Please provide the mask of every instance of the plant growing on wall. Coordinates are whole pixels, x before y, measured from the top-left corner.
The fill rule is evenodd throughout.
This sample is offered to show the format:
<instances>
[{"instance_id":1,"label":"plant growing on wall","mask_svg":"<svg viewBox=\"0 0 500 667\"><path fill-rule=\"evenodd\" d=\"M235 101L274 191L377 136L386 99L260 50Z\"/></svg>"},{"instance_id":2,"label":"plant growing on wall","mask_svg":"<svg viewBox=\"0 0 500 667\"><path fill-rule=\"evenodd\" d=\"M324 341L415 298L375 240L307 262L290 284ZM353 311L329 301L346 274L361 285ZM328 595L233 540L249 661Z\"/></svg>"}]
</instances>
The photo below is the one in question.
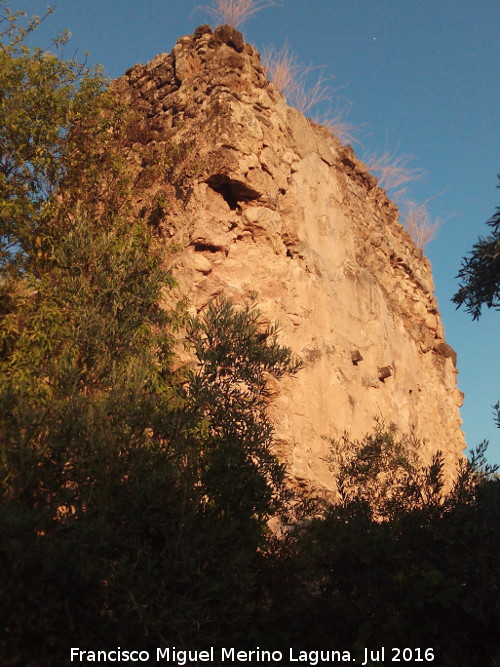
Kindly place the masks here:
<instances>
[{"instance_id":1,"label":"plant growing on wall","mask_svg":"<svg viewBox=\"0 0 500 667\"><path fill-rule=\"evenodd\" d=\"M276 0L215 0L211 5L206 5L199 7L215 18L216 21L223 24L227 24L235 28L239 28L249 17L267 7L277 4Z\"/></svg>"},{"instance_id":2,"label":"plant growing on wall","mask_svg":"<svg viewBox=\"0 0 500 667\"><path fill-rule=\"evenodd\" d=\"M288 103L302 113L307 114L318 105L331 100L333 92L321 74L311 83L309 83L309 76L315 67L302 65L286 44L279 51L272 47L263 51L262 56L263 65L270 80L274 85L286 98ZM345 119L345 109L335 111L330 108L319 117L315 118L316 122L326 127L339 139L345 143L355 143L353 134L354 126Z\"/></svg>"},{"instance_id":3,"label":"plant growing on wall","mask_svg":"<svg viewBox=\"0 0 500 667\"><path fill-rule=\"evenodd\" d=\"M403 211L403 224L418 248L423 250L429 242L435 238L437 233L444 221L440 218L432 219L427 206L427 201L420 204L410 199L405 199L402 205Z\"/></svg>"},{"instance_id":4,"label":"plant growing on wall","mask_svg":"<svg viewBox=\"0 0 500 667\"><path fill-rule=\"evenodd\" d=\"M387 151L379 155L372 153L366 153L363 157L363 161L365 162L368 169L377 175L379 186L391 192L391 196L399 199L404 192L407 185L421 178L425 175L426 171L412 167L408 164L413 160L412 156L406 155L397 156L396 154Z\"/></svg>"}]
</instances>

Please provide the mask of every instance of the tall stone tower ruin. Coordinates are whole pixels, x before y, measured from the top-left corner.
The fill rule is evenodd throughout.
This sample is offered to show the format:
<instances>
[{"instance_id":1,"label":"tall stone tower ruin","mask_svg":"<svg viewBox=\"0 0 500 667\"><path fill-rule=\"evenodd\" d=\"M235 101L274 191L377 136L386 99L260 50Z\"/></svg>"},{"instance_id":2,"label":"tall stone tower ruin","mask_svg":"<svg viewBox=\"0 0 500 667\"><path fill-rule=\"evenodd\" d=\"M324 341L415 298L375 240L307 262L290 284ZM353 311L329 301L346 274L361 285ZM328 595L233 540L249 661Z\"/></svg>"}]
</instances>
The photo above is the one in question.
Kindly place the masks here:
<instances>
[{"instance_id":1,"label":"tall stone tower ruin","mask_svg":"<svg viewBox=\"0 0 500 667\"><path fill-rule=\"evenodd\" d=\"M331 489L332 478L327 462L329 445L323 436L338 437L346 431L357 438L372 430L374 416L406 433L412 430L423 442L424 459L440 448L446 456L447 471L451 471L465 446L459 413L461 397L456 385L455 353L446 342L436 302L430 264L400 224L397 209L349 146L344 146L325 128L317 125L292 108L266 77L257 52L233 28L200 26L193 35L180 38L170 54L160 54L146 65L136 65L115 82L115 90L137 113L127 132L128 158L137 175L136 210L159 228L166 241L178 249L169 259L180 290L199 311L211 297L223 293L238 303L257 293L257 306L271 320L281 323L280 339L304 361L303 371L281 383L270 409L274 421L279 453L288 464L290 473L300 483Z\"/></svg>"}]
</instances>

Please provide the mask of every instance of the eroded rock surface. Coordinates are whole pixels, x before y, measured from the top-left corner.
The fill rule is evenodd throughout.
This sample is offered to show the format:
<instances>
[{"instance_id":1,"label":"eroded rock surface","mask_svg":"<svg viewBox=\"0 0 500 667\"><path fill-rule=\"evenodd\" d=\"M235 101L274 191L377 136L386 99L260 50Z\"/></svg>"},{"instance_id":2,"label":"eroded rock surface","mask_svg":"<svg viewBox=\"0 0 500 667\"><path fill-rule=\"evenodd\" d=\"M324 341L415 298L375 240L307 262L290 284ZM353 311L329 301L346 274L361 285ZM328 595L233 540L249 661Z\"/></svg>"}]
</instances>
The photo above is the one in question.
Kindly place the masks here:
<instances>
[{"instance_id":1,"label":"eroded rock surface","mask_svg":"<svg viewBox=\"0 0 500 667\"><path fill-rule=\"evenodd\" d=\"M371 430L375 415L424 440L423 451L427 459L439 448L445 453L449 476L464 447L459 410L462 397L456 386L455 354L446 342L435 298L430 264L398 221L398 210L350 148L292 108L268 80L255 50L233 29L224 25L213 31L202 25L194 35L180 38L171 54L160 54L146 65L136 65L114 83L117 93L138 112L128 128L129 160L137 174L136 210L161 229L167 243L180 248L170 259L181 290L199 311L213 295L223 292L239 303L257 291L257 303L266 316L281 323L281 338L305 363L297 377L283 381L271 409L281 452L297 482L331 489L332 477L327 462L329 445L322 436L340 437L345 430L357 438Z\"/></svg>"}]
</instances>

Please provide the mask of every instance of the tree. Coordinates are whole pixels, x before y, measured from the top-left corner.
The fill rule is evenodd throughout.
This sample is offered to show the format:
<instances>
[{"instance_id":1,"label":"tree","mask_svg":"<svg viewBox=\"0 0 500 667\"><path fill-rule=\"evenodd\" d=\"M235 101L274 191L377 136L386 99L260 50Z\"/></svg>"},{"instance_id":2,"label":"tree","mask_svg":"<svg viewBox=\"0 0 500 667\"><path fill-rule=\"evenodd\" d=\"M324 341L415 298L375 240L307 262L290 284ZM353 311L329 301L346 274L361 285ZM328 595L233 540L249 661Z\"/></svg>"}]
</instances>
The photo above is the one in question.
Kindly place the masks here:
<instances>
[{"instance_id":1,"label":"tree","mask_svg":"<svg viewBox=\"0 0 500 667\"><path fill-rule=\"evenodd\" d=\"M76 126L84 127L83 119L93 122L102 112L106 80L100 68L91 69L74 59L66 60L57 56L57 48L65 45L66 35L55 41L56 52L26 46L25 39L36 27L40 21L35 18L23 22L24 12L11 12L6 0L0 0L0 262L5 276L6 268L21 272L29 266L34 267L50 246L50 227L54 222L56 190L77 164L85 142L90 136L74 130Z\"/></svg>"},{"instance_id":2,"label":"tree","mask_svg":"<svg viewBox=\"0 0 500 667\"><path fill-rule=\"evenodd\" d=\"M490 308L500 309L500 207L497 207L496 212L487 223L493 230L492 235L484 238L480 238L473 248L468 257L464 258L458 278L465 281L451 300L457 304L457 308L465 304L466 309L476 321L481 316L482 306L486 305ZM500 402L493 406L496 424L500 429Z\"/></svg>"},{"instance_id":3,"label":"tree","mask_svg":"<svg viewBox=\"0 0 500 667\"><path fill-rule=\"evenodd\" d=\"M454 486L446 492L439 480L439 457L429 465L424 465L408 454L408 441L377 424L375 430L360 441L344 440L345 454L335 477L341 496L339 502L324 505L323 513L287 536L286 550L271 555L269 562L271 573L269 609L261 624L284 645L310 650L344 648L359 662L364 661L365 649L373 646L408 647L404 659L413 663L424 660L425 649L430 648L429 659L447 667L466 663L475 666L493 663L500 655L499 635L492 630L500 624L500 570L497 555L500 544L500 483L495 477L496 468L485 463L485 442L459 468Z\"/></svg>"},{"instance_id":4,"label":"tree","mask_svg":"<svg viewBox=\"0 0 500 667\"><path fill-rule=\"evenodd\" d=\"M452 300L458 307L465 305L467 312L471 314L474 320L479 319L483 304L490 308L500 309L500 207L497 207L496 212L486 224L492 228L492 234L478 240L469 255L463 259L462 266L457 277L463 282Z\"/></svg>"},{"instance_id":5,"label":"tree","mask_svg":"<svg viewBox=\"0 0 500 667\"><path fill-rule=\"evenodd\" d=\"M0 364L1 495L2 543L3 632L0 642L3 664L24 664L24 659L31 664L48 664L51 651L58 657L62 649L58 635L61 623L85 627L89 638L99 636L98 622L104 608L116 606L113 584L124 557L138 562L137 536L127 530L138 530L138 511L163 480L175 482L175 467L165 455L165 440L172 427L164 421L174 393L166 364L171 348L168 334L160 331L169 316L158 307L159 288L167 281L146 229L127 227L114 220L112 229L104 229L87 218L76 220L54 245L51 265L41 277L24 276L15 309L2 320L2 331L9 344Z\"/></svg>"},{"instance_id":6,"label":"tree","mask_svg":"<svg viewBox=\"0 0 500 667\"><path fill-rule=\"evenodd\" d=\"M249 306L237 309L223 297L209 304L204 318L191 320L186 339L194 346L199 369L190 377L189 394L194 404L190 409L201 409L200 418L204 426L200 436L200 478L207 496L208 506L226 519L245 523L245 534L252 534L252 524L258 527L283 508L285 469L272 452L273 429L266 412L270 395L269 378L280 379L285 374L295 374L301 365L294 361L289 349L279 345L276 338L278 325L265 325L258 310Z\"/></svg>"},{"instance_id":7,"label":"tree","mask_svg":"<svg viewBox=\"0 0 500 667\"><path fill-rule=\"evenodd\" d=\"M332 468L335 472L335 482L342 503L348 504L354 501L366 503L374 520L384 521L398 512L412 511L417 508L427 508L438 507L442 502L444 494L443 457L441 452L435 452L429 465L424 464L420 455L421 444L413 434L398 435L395 428L388 428L382 420L376 419L373 432L367 435L360 441L353 441L346 435L339 441L331 441L332 449L331 458Z\"/></svg>"},{"instance_id":8,"label":"tree","mask_svg":"<svg viewBox=\"0 0 500 667\"><path fill-rule=\"evenodd\" d=\"M173 361L186 318L168 297L172 280L163 267L164 248L147 221L135 218L126 205L131 185L114 121L123 112L106 92L103 76L22 43L26 32L2 0L4 25L0 77L0 218L2 243L0 325L0 662L5 666L64 664L70 644L91 647L141 646L147 649L165 644L166 637L180 647L209 645L245 635L248 618L256 613L258 564L267 537L267 519L282 506L284 470L271 452L272 430L266 414L270 378L295 370L289 351L278 345L274 327L265 327L255 309L238 310L226 301L210 305L206 315L190 320L186 343L191 346L193 365L186 369Z\"/></svg>"},{"instance_id":9,"label":"tree","mask_svg":"<svg viewBox=\"0 0 500 667\"><path fill-rule=\"evenodd\" d=\"M158 307L161 289L169 283L152 235L143 224L107 218L108 228L86 218L75 221L56 245L53 263L41 279L28 282L13 311L1 321L9 343L0 368L0 517L2 536L0 579L2 587L0 649L3 665L43 665L66 660L68 638L79 646L161 645L166 635L179 646L203 646L245 635L246 623L257 603L259 554L265 546L267 520L282 504L284 470L270 451L272 432L265 410L269 374L279 377L289 370L291 354L276 343L272 329L262 330L255 310L238 311L226 301L211 305L205 317L191 320L189 338L196 356L193 370L171 370L173 314ZM67 637L59 633L62 624L68 629Z\"/></svg>"}]
</instances>

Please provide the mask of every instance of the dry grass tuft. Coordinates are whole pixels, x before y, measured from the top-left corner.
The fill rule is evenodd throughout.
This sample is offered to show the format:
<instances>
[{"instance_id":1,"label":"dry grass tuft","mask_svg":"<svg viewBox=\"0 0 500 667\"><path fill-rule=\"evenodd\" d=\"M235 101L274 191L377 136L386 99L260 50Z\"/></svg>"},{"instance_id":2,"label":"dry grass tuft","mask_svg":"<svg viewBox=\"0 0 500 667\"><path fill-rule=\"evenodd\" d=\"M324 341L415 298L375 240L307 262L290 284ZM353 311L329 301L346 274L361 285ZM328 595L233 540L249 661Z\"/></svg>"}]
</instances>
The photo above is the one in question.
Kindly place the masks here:
<instances>
[{"instance_id":1,"label":"dry grass tuft","mask_svg":"<svg viewBox=\"0 0 500 667\"><path fill-rule=\"evenodd\" d=\"M413 159L412 156L405 155L398 157L388 152L386 152L379 156L375 154L366 154L363 158L368 170L376 174L378 178L378 182L379 186L392 193L393 198L401 197L405 190L405 186L410 183L423 177L426 171L408 166L409 162Z\"/></svg>"},{"instance_id":2,"label":"dry grass tuft","mask_svg":"<svg viewBox=\"0 0 500 667\"><path fill-rule=\"evenodd\" d=\"M237 28L245 22L252 15L266 7L277 4L277 0L214 0L213 5L204 5L199 8L214 17L216 21L222 24L227 24L235 28Z\"/></svg>"},{"instance_id":3,"label":"dry grass tuft","mask_svg":"<svg viewBox=\"0 0 500 667\"><path fill-rule=\"evenodd\" d=\"M286 44L279 52L273 47L265 49L261 55L262 63L269 79L280 92L287 97L292 93L296 86L303 69L298 62L296 55L290 52Z\"/></svg>"},{"instance_id":4,"label":"dry grass tuft","mask_svg":"<svg viewBox=\"0 0 500 667\"><path fill-rule=\"evenodd\" d=\"M287 99L288 103L304 114L323 101L330 99L330 87L325 84L324 78L320 75L312 86L308 86L307 79L311 71L316 68L309 66L305 66L299 63L295 54L291 53L286 44L281 50L277 51L273 47L262 52L262 61L270 80Z\"/></svg>"},{"instance_id":5,"label":"dry grass tuft","mask_svg":"<svg viewBox=\"0 0 500 667\"><path fill-rule=\"evenodd\" d=\"M331 100L333 91L330 86L326 84L324 77L320 74L312 85L308 85L308 77L313 70L318 68L303 65L298 61L297 56L290 51L288 45L278 51L273 48L265 49L262 54L262 63L270 80L274 85L286 98L289 104L305 115L312 109L323 102ZM344 119L350 105L346 105L344 109L328 109L326 113L314 118L315 122L326 127L343 143L355 143L354 133L355 127Z\"/></svg>"},{"instance_id":6,"label":"dry grass tuft","mask_svg":"<svg viewBox=\"0 0 500 667\"><path fill-rule=\"evenodd\" d=\"M380 156L369 154L363 157L368 169L377 175L379 186L391 192L392 199L396 201L400 209L403 225L413 239L417 247L422 250L435 238L439 229L445 220L441 218L432 219L427 206L433 197L420 204L413 200L405 197L406 187L409 183L421 179L426 173L423 169L409 167L412 156L404 156L398 157L388 152L386 152Z\"/></svg>"},{"instance_id":7,"label":"dry grass tuft","mask_svg":"<svg viewBox=\"0 0 500 667\"><path fill-rule=\"evenodd\" d=\"M314 83L309 87L306 80L308 75L314 67L305 67L301 76L297 82L293 97L295 107L304 115L319 104L323 102L331 99L331 90L329 86L325 84L324 77L320 74Z\"/></svg>"},{"instance_id":8,"label":"dry grass tuft","mask_svg":"<svg viewBox=\"0 0 500 667\"><path fill-rule=\"evenodd\" d=\"M432 220L428 210L427 205L429 200L419 205L413 200L405 200L401 206L405 211L403 217L403 225L412 237L417 247L422 250L435 238L438 230L445 220L438 218Z\"/></svg>"},{"instance_id":9,"label":"dry grass tuft","mask_svg":"<svg viewBox=\"0 0 500 667\"><path fill-rule=\"evenodd\" d=\"M319 117L315 119L315 122L328 128L333 135L343 144L353 144L358 143L358 139L354 136L357 129L354 125L344 119L349 109L342 109L335 112L331 110Z\"/></svg>"}]
</instances>

